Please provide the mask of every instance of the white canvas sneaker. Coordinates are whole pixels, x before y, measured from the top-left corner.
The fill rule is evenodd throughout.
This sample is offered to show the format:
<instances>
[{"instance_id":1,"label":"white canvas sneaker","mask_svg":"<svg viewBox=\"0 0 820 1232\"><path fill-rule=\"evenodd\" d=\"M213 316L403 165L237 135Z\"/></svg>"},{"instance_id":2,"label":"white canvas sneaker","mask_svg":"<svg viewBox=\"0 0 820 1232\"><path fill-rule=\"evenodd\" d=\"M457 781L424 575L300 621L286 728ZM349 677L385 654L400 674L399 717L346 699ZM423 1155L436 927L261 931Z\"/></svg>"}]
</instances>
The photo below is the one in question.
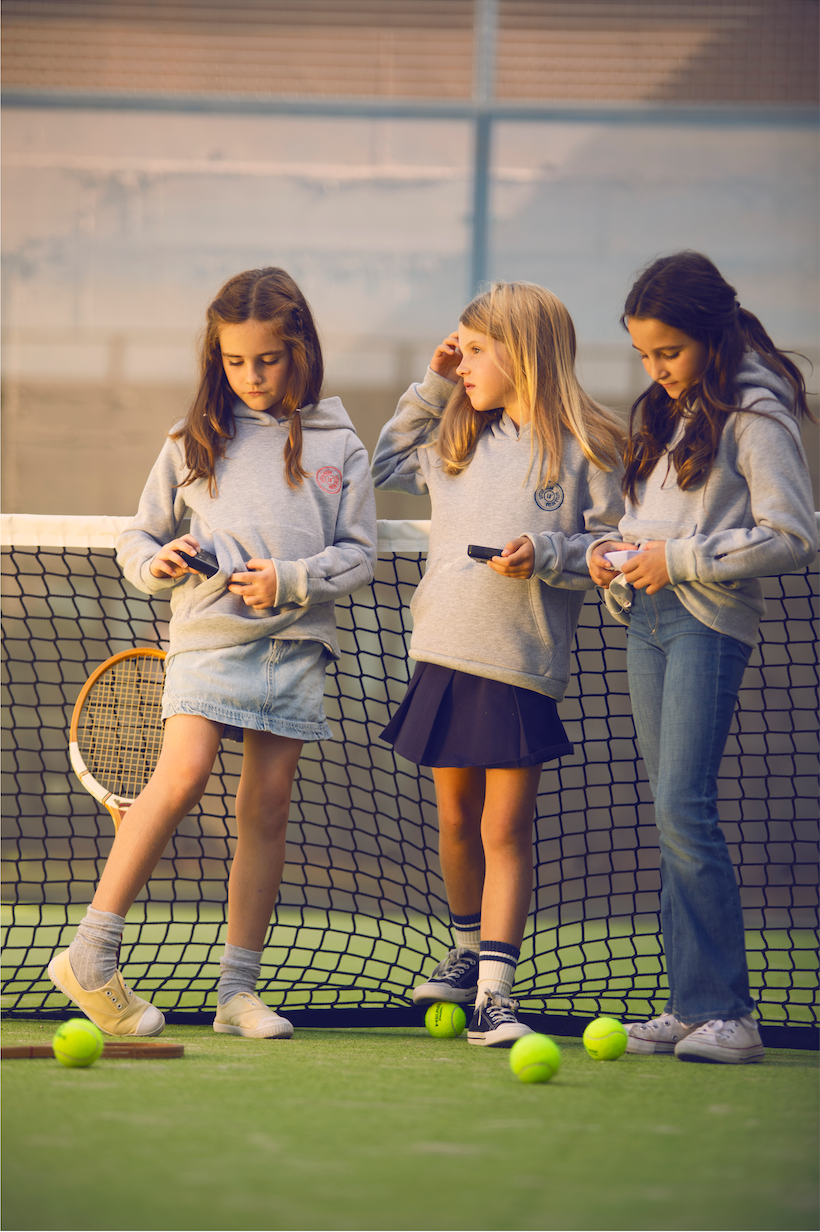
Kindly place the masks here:
<instances>
[{"instance_id":1,"label":"white canvas sneaker","mask_svg":"<svg viewBox=\"0 0 820 1232\"><path fill-rule=\"evenodd\" d=\"M625 1024L628 1037L626 1052L633 1054L673 1054L676 1050L676 1045L697 1029L701 1024L687 1025L670 1013L665 1013L659 1017L642 1023Z\"/></svg>"},{"instance_id":2,"label":"white canvas sneaker","mask_svg":"<svg viewBox=\"0 0 820 1232\"><path fill-rule=\"evenodd\" d=\"M218 1005L213 1027L215 1032L236 1035L249 1038L289 1039L293 1034L293 1025L267 1006L254 992L240 992L224 1005Z\"/></svg>"},{"instance_id":3,"label":"white canvas sneaker","mask_svg":"<svg viewBox=\"0 0 820 1232\"><path fill-rule=\"evenodd\" d=\"M749 1016L726 1020L711 1020L694 1030L677 1044L674 1050L676 1058L685 1061L738 1064L762 1062L765 1053L756 1020Z\"/></svg>"}]
</instances>

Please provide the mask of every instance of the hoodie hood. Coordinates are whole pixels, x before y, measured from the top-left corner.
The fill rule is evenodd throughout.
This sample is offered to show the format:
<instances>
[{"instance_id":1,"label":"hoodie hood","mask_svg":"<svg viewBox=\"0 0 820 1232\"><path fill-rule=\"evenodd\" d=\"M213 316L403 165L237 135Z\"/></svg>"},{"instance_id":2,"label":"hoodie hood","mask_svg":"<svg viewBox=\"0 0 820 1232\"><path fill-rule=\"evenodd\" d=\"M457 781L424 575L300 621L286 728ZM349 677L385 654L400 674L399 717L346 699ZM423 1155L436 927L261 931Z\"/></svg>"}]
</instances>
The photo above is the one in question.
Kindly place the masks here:
<instances>
[{"instance_id":1,"label":"hoodie hood","mask_svg":"<svg viewBox=\"0 0 820 1232\"><path fill-rule=\"evenodd\" d=\"M773 409L767 405L773 400L777 402L781 408L793 414L794 395L792 387L786 379L771 369L761 355L753 351L746 351L735 378L735 384L738 391L738 404L745 408L753 407L756 403L761 404L761 409Z\"/></svg>"},{"instance_id":2,"label":"hoodie hood","mask_svg":"<svg viewBox=\"0 0 820 1232\"><path fill-rule=\"evenodd\" d=\"M355 432L355 428L339 397L329 397L315 404L300 408L299 412L304 429L316 430L345 429ZM253 422L263 426L285 426L289 421L279 420L266 412L248 407L240 398L233 405L233 417L238 421Z\"/></svg>"}]
</instances>

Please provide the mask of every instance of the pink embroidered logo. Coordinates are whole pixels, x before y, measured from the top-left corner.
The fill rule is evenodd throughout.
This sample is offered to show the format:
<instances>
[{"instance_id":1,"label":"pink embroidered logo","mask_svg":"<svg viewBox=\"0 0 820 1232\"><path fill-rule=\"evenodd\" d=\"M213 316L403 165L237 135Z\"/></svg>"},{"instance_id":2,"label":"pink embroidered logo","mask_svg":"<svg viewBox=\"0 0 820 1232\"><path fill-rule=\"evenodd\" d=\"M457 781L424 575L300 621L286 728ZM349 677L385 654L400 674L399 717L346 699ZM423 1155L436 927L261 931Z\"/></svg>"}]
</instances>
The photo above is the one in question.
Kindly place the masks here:
<instances>
[{"instance_id":1,"label":"pink embroidered logo","mask_svg":"<svg viewBox=\"0 0 820 1232\"><path fill-rule=\"evenodd\" d=\"M317 470L315 478L320 489L329 494L336 494L341 490L342 484L342 475L339 469L333 466L323 466Z\"/></svg>"}]
</instances>

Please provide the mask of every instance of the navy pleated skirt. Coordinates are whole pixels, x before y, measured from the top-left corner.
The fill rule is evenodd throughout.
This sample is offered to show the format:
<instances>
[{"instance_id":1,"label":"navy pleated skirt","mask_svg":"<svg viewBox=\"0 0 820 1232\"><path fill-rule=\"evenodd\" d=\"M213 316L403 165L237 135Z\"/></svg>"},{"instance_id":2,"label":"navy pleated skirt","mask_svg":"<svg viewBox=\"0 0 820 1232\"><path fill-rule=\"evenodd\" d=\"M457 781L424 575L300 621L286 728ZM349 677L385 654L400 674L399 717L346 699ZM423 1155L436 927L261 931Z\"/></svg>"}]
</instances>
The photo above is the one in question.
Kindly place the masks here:
<instances>
[{"instance_id":1,"label":"navy pleated skirt","mask_svg":"<svg viewBox=\"0 0 820 1232\"><path fill-rule=\"evenodd\" d=\"M558 715L556 701L535 691L424 662L417 662L408 690L397 711L380 736L404 759L419 765L436 768L453 767L516 768L541 764L574 752Z\"/></svg>"}]
</instances>

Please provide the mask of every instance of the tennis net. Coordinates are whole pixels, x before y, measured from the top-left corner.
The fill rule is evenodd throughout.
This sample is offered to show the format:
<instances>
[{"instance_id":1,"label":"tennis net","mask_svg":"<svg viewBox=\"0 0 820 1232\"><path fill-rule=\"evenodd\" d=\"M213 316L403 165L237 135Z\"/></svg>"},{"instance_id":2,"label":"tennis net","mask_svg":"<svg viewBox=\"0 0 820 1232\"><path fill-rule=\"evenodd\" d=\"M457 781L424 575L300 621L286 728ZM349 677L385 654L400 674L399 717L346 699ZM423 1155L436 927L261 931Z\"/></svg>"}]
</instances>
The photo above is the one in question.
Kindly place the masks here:
<instances>
[{"instance_id":1,"label":"tennis net","mask_svg":"<svg viewBox=\"0 0 820 1232\"><path fill-rule=\"evenodd\" d=\"M452 944L438 855L432 774L395 756L378 735L403 695L408 676L409 603L424 566L427 523L381 522L377 579L337 607L342 658L328 673L326 709L336 740L306 746L295 780L285 874L265 955L260 990L298 1024L417 1022L410 992ZM133 646L167 646L168 601L137 592L123 578L114 559L113 543L126 518L3 517L5 721L3 934L5 955L2 1002L7 1013L55 1015L66 1007L44 972L50 957L69 942L90 898L114 836L110 818L72 776L66 735L74 702L87 675L107 657ZM625 636L591 591L582 609L570 688L559 710L576 752L543 772L538 800L533 908L514 990L524 1012L570 1034L597 1013L641 1019L662 1010L667 994L659 920L659 852L650 793L635 739L626 680ZM741 888L752 982L761 1022L801 1045L817 1022L818 954L816 643L813 622L818 575L815 567L765 581L768 613L746 675L719 781L721 817ZM226 922L227 877L236 834L232 806L241 764L240 747L224 741L202 803L180 826L129 917L120 960L129 982L173 1018L197 1022L212 1012Z\"/></svg>"}]
</instances>

